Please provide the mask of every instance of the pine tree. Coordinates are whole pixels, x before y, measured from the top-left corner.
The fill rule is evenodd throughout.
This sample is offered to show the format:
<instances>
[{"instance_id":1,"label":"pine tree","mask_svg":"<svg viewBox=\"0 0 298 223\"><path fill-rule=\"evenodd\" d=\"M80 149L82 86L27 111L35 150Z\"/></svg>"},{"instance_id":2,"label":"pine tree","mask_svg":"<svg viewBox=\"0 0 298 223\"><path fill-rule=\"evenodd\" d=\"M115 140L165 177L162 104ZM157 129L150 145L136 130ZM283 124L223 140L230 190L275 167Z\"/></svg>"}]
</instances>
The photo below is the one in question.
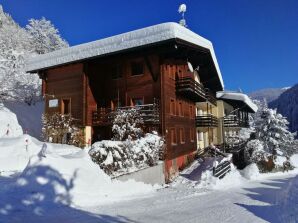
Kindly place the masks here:
<instances>
[{"instance_id":1,"label":"pine tree","mask_svg":"<svg viewBox=\"0 0 298 223\"><path fill-rule=\"evenodd\" d=\"M270 109L268 107L266 101L261 102L259 101L254 101L254 103L258 105L258 110L253 116L253 121L252 123L254 131L254 136L247 144L245 149L245 153L248 161L251 162L257 163L261 171L267 171L272 169L267 166L269 161L275 163L277 156L285 157L289 158L293 154L298 152L298 142L295 138L296 133L291 133L288 128L288 122L286 118L276 112L276 110Z\"/></svg>"},{"instance_id":2,"label":"pine tree","mask_svg":"<svg viewBox=\"0 0 298 223\"><path fill-rule=\"evenodd\" d=\"M285 117L278 113L274 110L266 108L261 111L260 118L257 119L255 123L256 138L263 142L264 148L265 151L275 156L276 155L290 156L297 151L298 148L295 148L294 143L295 134L290 132L288 129L288 122Z\"/></svg>"}]
</instances>

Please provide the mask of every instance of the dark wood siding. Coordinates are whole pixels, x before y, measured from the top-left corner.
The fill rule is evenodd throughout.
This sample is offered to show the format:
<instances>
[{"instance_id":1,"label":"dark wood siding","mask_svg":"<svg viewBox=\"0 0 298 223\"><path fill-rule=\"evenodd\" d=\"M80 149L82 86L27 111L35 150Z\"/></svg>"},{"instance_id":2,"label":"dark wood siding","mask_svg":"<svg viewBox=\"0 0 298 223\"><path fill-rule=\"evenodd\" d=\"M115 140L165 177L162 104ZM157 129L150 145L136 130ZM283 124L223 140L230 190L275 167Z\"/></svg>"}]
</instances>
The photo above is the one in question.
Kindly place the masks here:
<instances>
[{"instance_id":1,"label":"dark wood siding","mask_svg":"<svg viewBox=\"0 0 298 223\"><path fill-rule=\"evenodd\" d=\"M122 106L131 106L131 99L140 98L144 100L144 104L150 104L154 102L154 98L159 100L160 96L160 79L158 78L154 81L147 63L149 63L154 68L154 72L159 72L158 56L150 56L148 62L142 57L127 57L115 58L103 61L101 60L90 62L86 65L86 75L88 76L87 93L87 123L92 123L92 113L96 108L111 108L111 101L119 99ZM143 63L144 69L144 74L133 76L131 74L131 63L135 61ZM113 67L119 64L122 66L122 77L117 79L112 79Z\"/></svg>"},{"instance_id":2,"label":"dark wood siding","mask_svg":"<svg viewBox=\"0 0 298 223\"><path fill-rule=\"evenodd\" d=\"M188 98L177 96L175 88L176 88L175 81L176 76L191 76L191 74L187 69L186 63L182 61L174 60L165 60L161 66L162 70L162 77L163 83L162 87L163 95L162 104L163 102L164 129L166 137L167 147L167 159L170 160L177 158L177 157L190 154L196 150L196 141L195 136L191 139L190 131L195 132L195 102L187 99ZM170 129L175 129L177 138L177 144L172 146L171 141ZM171 114L170 110L171 104L171 100L175 102L174 114ZM180 134L182 128L183 134L184 142L180 142Z\"/></svg>"},{"instance_id":3,"label":"dark wood siding","mask_svg":"<svg viewBox=\"0 0 298 223\"><path fill-rule=\"evenodd\" d=\"M80 124L83 124L83 85L84 81L83 64L74 64L71 65L55 68L44 72L45 76L44 77L44 87L46 103L45 108L46 106L46 112L61 112L61 106L63 98L71 100L71 113L74 118L78 120ZM49 108L48 101L55 98L59 100L59 106L56 108Z\"/></svg>"}]
</instances>

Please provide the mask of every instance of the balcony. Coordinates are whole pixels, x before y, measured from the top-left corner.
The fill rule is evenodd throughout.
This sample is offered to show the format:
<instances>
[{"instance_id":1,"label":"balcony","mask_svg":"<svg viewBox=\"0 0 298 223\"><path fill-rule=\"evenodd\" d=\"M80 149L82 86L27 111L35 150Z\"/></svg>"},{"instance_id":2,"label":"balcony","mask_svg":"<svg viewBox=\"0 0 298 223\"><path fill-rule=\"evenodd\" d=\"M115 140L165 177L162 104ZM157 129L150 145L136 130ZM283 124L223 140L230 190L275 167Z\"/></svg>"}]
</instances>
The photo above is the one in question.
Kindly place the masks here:
<instances>
[{"instance_id":1,"label":"balcony","mask_svg":"<svg viewBox=\"0 0 298 223\"><path fill-rule=\"evenodd\" d=\"M217 127L218 125L218 118L210 114L206 114L208 115L200 115L196 116L196 127Z\"/></svg>"},{"instance_id":2,"label":"balcony","mask_svg":"<svg viewBox=\"0 0 298 223\"><path fill-rule=\"evenodd\" d=\"M142 118L145 125L157 125L160 123L159 112L159 107L158 103L153 103L155 104L149 104L134 106L121 107L117 108L117 110L121 110L123 111L132 109L136 109L139 113L141 118ZM95 126L104 126L111 125L112 123L113 117L115 116L116 112L117 111L114 111L109 108L101 108L96 111L92 111L92 124Z\"/></svg>"},{"instance_id":3,"label":"balcony","mask_svg":"<svg viewBox=\"0 0 298 223\"><path fill-rule=\"evenodd\" d=\"M224 127L233 128L233 127L248 128L249 126L249 124L248 119L239 119L238 116L233 115L229 115L224 118Z\"/></svg>"},{"instance_id":4,"label":"balcony","mask_svg":"<svg viewBox=\"0 0 298 223\"><path fill-rule=\"evenodd\" d=\"M201 102L206 101L206 93L205 89L202 84L199 83L194 80L193 78L189 77L183 77L185 78L180 78L176 79L176 92L195 101L196 102Z\"/></svg>"},{"instance_id":5,"label":"balcony","mask_svg":"<svg viewBox=\"0 0 298 223\"><path fill-rule=\"evenodd\" d=\"M247 141L239 141L237 142L226 142L224 146L225 147L225 151L231 153L238 152L245 148L245 147L247 143Z\"/></svg>"},{"instance_id":6,"label":"balcony","mask_svg":"<svg viewBox=\"0 0 298 223\"><path fill-rule=\"evenodd\" d=\"M217 104L217 100L213 93L207 88L205 89L206 93L206 97L207 101L216 106Z\"/></svg>"}]
</instances>

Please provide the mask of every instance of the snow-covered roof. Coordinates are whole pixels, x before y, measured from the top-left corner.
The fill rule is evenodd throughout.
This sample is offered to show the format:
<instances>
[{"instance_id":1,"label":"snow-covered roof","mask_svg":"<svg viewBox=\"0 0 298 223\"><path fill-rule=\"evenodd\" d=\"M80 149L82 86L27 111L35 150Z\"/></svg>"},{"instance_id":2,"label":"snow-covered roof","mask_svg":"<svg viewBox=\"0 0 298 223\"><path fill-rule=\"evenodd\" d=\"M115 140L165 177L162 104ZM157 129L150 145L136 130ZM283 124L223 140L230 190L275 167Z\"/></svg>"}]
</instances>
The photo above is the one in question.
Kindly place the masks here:
<instances>
[{"instance_id":1,"label":"snow-covered roof","mask_svg":"<svg viewBox=\"0 0 298 223\"><path fill-rule=\"evenodd\" d=\"M238 102L243 103L243 105L248 107L250 111L254 113L257 112L258 108L247 95L242 93L237 92L221 91L220 91L216 93L217 100L218 99L220 99L225 100Z\"/></svg>"},{"instance_id":2,"label":"snow-covered roof","mask_svg":"<svg viewBox=\"0 0 298 223\"><path fill-rule=\"evenodd\" d=\"M223 89L224 85L223 80L215 54L212 43L208 40L202 37L188 29L176 23L171 22L169 23L164 23L144 28L121 34L95 41L59 50L49 53L31 58L27 61L26 72L32 72L56 66L69 63L116 52L146 45L173 39L180 39L210 50L213 61L216 68L218 77Z\"/></svg>"}]
</instances>

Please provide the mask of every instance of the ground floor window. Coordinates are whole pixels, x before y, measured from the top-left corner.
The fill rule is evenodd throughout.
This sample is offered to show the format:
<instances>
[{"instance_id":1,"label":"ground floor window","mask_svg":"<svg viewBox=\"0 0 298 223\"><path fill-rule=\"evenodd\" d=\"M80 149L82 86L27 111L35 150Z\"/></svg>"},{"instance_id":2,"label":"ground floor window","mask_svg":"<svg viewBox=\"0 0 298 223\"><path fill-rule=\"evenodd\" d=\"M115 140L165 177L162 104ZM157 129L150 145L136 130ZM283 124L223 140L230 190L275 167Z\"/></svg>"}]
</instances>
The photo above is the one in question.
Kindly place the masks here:
<instances>
[{"instance_id":1,"label":"ground floor window","mask_svg":"<svg viewBox=\"0 0 298 223\"><path fill-rule=\"evenodd\" d=\"M70 114L71 112L71 100L69 99L62 99L61 113L64 114Z\"/></svg>"},{"instance_id":2,"label":"ground floor window","mask_svg":"<svg viewBox=\"0 0 298 223\"><path fill-rule=\"evenodd\" d=\"M170 131L171 144L174 145L178 144L177 143L176 134L175 128L171 128Z\"/></svg>"},{"instance_id":3,"label":"ground floor window","mask_svg":"<svg viewBox=\"0 0 298 223\"><path fill-rule=\"evenodd\" d=\"M179 133L180 143L183 144L185 143L185 135L184 128L179 128Z\"/></svg>"}]
</instances>

